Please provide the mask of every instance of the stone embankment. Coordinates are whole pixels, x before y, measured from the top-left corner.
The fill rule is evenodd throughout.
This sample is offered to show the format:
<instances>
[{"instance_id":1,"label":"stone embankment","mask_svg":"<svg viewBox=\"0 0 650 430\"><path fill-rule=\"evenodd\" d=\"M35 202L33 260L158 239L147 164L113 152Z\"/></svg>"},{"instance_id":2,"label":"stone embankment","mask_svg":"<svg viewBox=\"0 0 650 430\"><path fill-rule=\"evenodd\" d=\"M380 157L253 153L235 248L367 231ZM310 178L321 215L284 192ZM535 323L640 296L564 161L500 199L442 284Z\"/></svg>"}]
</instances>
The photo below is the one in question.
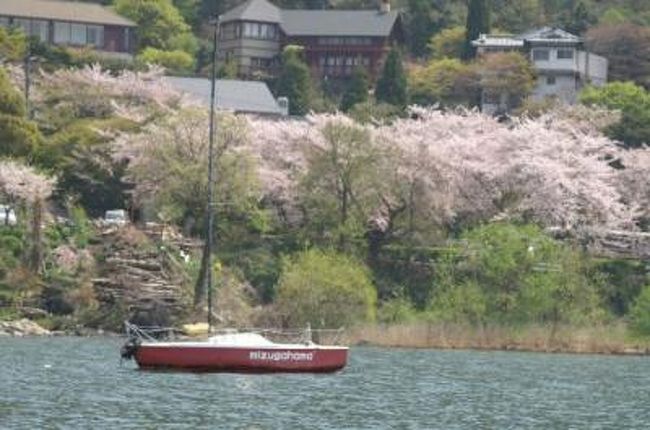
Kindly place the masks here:
<instances>
[{"instance_id":1,"label":"stone embankment","mask_svg":"<svg viewBox=\"0 0 650 430\"><path fill-rule=\"evenodd\" d=\"M44 336L52 334L52 333L29 319L23 318L23 319L12 321L0 321L0 337L5 336L12 336L16 337L29 336Z\"/></svg>"},{"instance_id":2,"label":"stone embankment","mask_svg":"<svg viewBox=\"0 0 650 430\"><path fill-rule=\"evenodd\" d=\"M101 263L100 276L92 280L94 291L101 308L108 310L122 310L124 318L134 320L141 324L150 325L167 325L176 320L186 312L189 303L187 291L183 286L187 283L181 261L173 256L169 251L135 228L108 229L102 233L103 248L98 259ZM120 327L105 327L115 329Z\"/></svg>"}]
</instances>

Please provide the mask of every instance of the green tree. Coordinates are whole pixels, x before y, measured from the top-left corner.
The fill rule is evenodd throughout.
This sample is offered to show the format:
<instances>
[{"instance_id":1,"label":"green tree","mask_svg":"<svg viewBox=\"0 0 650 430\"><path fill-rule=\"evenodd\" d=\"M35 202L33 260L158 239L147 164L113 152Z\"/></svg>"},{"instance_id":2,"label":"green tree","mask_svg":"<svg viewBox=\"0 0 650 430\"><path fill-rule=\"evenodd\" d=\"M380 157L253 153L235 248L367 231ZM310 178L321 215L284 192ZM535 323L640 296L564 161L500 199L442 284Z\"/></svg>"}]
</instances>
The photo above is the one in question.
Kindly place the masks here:
<instances>
[{"instance_id":1,"label":"green tree","mask_svg":"<svg viewBox=\"0 0 650 430\"><path fill-rule=\"evenodd\" d=\"M354 70L352 77L344 94L340 106L341 110L346 112L356 104L358 103L362 103L368 100L368 95L369 83L366 71L363 68L359 67Z\"/></svg>"},{"instance_id":2,"label":"green tree","mask_svg":"<svg viewBox=\"0 0 650 430\"><path fill-rule=\"evenodd\" d=\"M577 35L581 35L586 32L589 27L597 20L590 14L587 6L584 1L580 0L572 10L569 16L568 22L566 22L564 26L567 31Z\"/></svg>"},{"instance_id":3,"label":"green tree","mask_svg":"<svg viewBox=\"0 0 650 430\"><path fill-rule=\"evenodd\" d=\"M469 0L468 8L468 12L466 24L466 36L463 54L463 59L469 59L474 58L476 51L471 42L477 39L480 35L489 33L490 29L490 12L488 7L487 0Z\"/></svg>"},{"instance_id":4,"label":"green tree","mask_svg":"<svg viewBox=\"0 0 650 430\"><path fill-rule=\"evenodd\" d=\"M609 136L622 142L628 147L638 147L650 141L650 95L647 91L631 82L613 82L601 87L589 87L584 90L579 98L584 105L597 105L622 112L620 121L609 127L606 132Z\"/></svg>"},{"instance_id":5,"label":"green tree","mask_svg":"<svg viewBox=\"0 0 650 430\"><path fill-rule=\"evenodd\" d=\"M465 39L465 28L461 26L458 26L446 29L432 36L429 42L428 47L432 58L436 59L449 58L454 58L458 59L462 56Z\"/></svg>"},{"instance_id":6,"label":"green tree","mask_svg":"<svg viewBox=\"0 0 650 430\"><path fill-rule=\"evenodd\" d=\"M115 8L118 13L132 20L137 23L136 33L139 50L149 47L165 50L172 50L176 48L173 44L174 38L182 34L189 32L190 28L183 18L178 9L172 4L171 0L115 0Z\"/></svg>"},{"instance_id":7,"label":"green tree","mask_svg":"<svg viewBox=\"0 0 650 430\"><path fill-rule=\"evenodd\" d=\"M342 251L353 238L362 238L366 230L369 208L375 207L379 204L380 194L385 182L381 180L383 154L373 143L372 137L367 129L358 125L332 121L327 123L320 131L324 139L325 146L316 145L306 148L306 156L309 163L307 172L302 181L303 201L308 217L307 226L309 233L317 235L316 240L324 240L327 245L337 245Z\"/></svg>"},{"instance_id":8,"label":"green tree","mask_svg":"<svg viewBox=\"0 0 650 430\"><path fill-rule=\"evenodd\" d=\"M173 0L173 5L177 8L179 12L183 17L186 23L193 27L193 28L198 29L201 19L200 10L200 6L201 0Z\"/></svg>"},{"instance_id":9,"label":"green tree","mask_svg":"<svg viewBox=\"0 0 650 430\"><path fill-rule=\"evenodd\" d=\"M30 155L36 149L42 138L38 129L35 124L25 118L26 110L24 98L21 93L14 88L4 68L0 68L0 156L6 156L25 157Z\"/></svg>"},{"instance_id":10,"label":"green tree","mask_svg":"<svg viewBox=\"0 0 650 430\"><path fill-rule=\"evenodd\" d=\"M413 103L421 105L430 105L438 103L444 106L463 105L472 105L477 98L479 87L479 78L474 67L455 59L444 59L431 61L424 67L413 69L409 76L409 84L411 99Z\"/></svg>"},{"instance_id":11,"label":"green tree","mask_svg":"<svg viewBox=\"0 0 650 430\"><path fill-rule=\"evenodd\" d=\"M190 54L181 50L167 51L160 50L155 48L147 47L136 57L137 61L143 64L155 64L165 67L167 70L175 72L188 72L194 67L194 60Z\"/></svg>"},{"instance_id":12,"label":"green tree","mask_svg":"<svg viewBox=\"0 0 650 430\"><path fill-rule=\"evenodd\" d=\"M238 68L237 63L233 58L229 58L219 65L217 72L217 77L223 79L237 79L237 74Z\"/></svg>"},{"instance_id":13,"label":"green tree","mask_svg":"<svg viewBox=\"0 0 650 430\"><path fill-rule=\"evenodd\" d=\"M373 321L375 317L376 295L368 270L363 265L344 255L312 249L294 256L286 261L280 278L275 305L285 324L291 327L303 327L308 323L314 328L335 328L349 326L362 322Z\"/></svg>"},{"instance_id":14,"label":"green tree","mask_svg":"<svg viewBox=\"0 0 650 430\"><path fill-rule=\"evenodd\" d=\"M35 160L39 165L57 173L59 177L57 197L74 196L87 213L95 217L103 216L106 210L126 207L128 187L123 180L126 164L122 162L116 162L112 157L112 152L108 137L98 131L103 128L99 122L89 123L78 122L48 137L35 156Z\"/></svg>"},{"instance_id":15,"label":"green tree","mask_svg":"<svg viewBox=\"0 0 650 430\"><path fill-rule=\"evenodd\" d=\"M276 95L279 96L287 97L289 101L289 113L292 115L304 115L308 113L311 107L311 99L315 91L312 83L309 69L307 64L301 59L302 47L292 45L285 47L282 56L282 68L276 86Z\"/></svg>"},{"instance_id":16,"label":"green tree","mask_svg":"<svg viewBox=\"0 0 650 430\"><path fill-rule=\"evenodd\" d=\"M498 99L500 104L506 104L505 109L512 109L518 107L524 99L528 96L534 85L536 77L535 72L530 62L521 54L514 52L508 53L495 53L483 55L477 63L478 71L480 78L480 85L483 92L484 96L493 99Z\"/></svg>"},{"instance_id":17,"label":"green tree","mask_svg":"<svg viewBox=\"0 0 650 430\"><path fill-rule=\"evenodd\" d=\"M394 105L400 108L405 108L408 102L407 85L407 79L403 67L399 51L394 47L389 53L386 59L382 73L376 84L375 95L377 101Z\"/></svg>"},{"instance_id":18,"label":"green tree","mask_svg":"<svg viewBox=\"0 0 650 430\"><path fill-rule=\"evenodd\" d=\"M630 314L630 327L633 332L638 335L646 336L650 335L650 284L649 286L644 287L635 302Z\"/></svg>"},{"instance_id":19,"label":"green tree","mask_svg":"<svg viewBox=\"0 0 650 430\"><path fill-rule=\"evenodd\" d=\"M530 225L522 226L498 223L475 228L461 235L461 243L438 262L436 288L432 302L432 310L439 318L477 323L493 322L504 323L555 323L566 322L579 323L601 318L603 314L597 292L597 284L589 275L589 265L581 253L546 236L539 227Z\"/></svg>"},{"instance_id":20,"label":"green tree","mask_svg":"<svg viewBox=\"0 0 650 430\"><path fill-rule=\"evenodd\" d=\"M519 33L527 31L541 24L540 21L540 9L539 0L490 0L491 11L494 11L491 26L505 32L514 33Z\"/></svg>"},{"instance_id":21,"label":"green tree","mask_svg":"<svg viewBox=\"0 0 650 430\"><path fill-rule=\"evenodd\" d=\"M431 36L432 32L435 31L435 24L432 18L432 2L428 0L408 0L408 16L410 17L407 28L409 32L410 46L410 50L413 55L417 57L421 57L425 55L427 50L427 42Z\"/></svg>"},{"instance_id":22,"label":"green tree","mask_svg":"<svg viewBox=\"0 0 650 430\"><path fill-rule=\"evenodd\" d=\"M27 39L22 31L18 31L8 30L0 26L0 59L11 61L21 60L24 57L27 45Z\"/></svg>"}]
</instances>

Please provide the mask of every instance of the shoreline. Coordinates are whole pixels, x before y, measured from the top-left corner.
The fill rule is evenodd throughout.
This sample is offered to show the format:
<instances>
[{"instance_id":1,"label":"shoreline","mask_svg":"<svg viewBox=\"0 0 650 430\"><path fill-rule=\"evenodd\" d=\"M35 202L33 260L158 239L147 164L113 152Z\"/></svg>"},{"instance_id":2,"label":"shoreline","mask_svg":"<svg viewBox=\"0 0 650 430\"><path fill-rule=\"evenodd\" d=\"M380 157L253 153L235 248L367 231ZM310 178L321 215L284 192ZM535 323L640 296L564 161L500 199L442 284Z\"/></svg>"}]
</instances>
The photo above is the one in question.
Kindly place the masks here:
<instances>
[{"instance_id":1,"label":"shoreline","mask_svg":"<svg viewBox=\"0 0 650 430\"><path fill-rule=\"evenodd\" d=\"M324 337L319 339L323 344L336 343L354 346L365 346L400 349L420 349L523 352L558 354L628 356L650 356L650 339L631 339L627 333L625 325L621 323L599 326L585 327L532 325L523 327L489 326L478 327L462 324L413 322L411 323L381 324L366 325L350 328L337 338ZM123 333L80 327L65 331L48 331L33 321L24 318L19 320L9 321L0 321L0 338L47 337L122 337Z\"/></svg>"},{"instance_id":2,"label":"shoreline","mask_svg":"<svg viewBox=\"0 0 650 430\"><path fill-rule=\"evenodd\" d=\"M643 356L650 355L650 339L631 339L625 325L621 323L599 326L584 327L541 325L533 325L518 327L496 326L483 326L479 327L462 324L412 322L414 323L368 325L351 328L343 337L344 343L352 345L363 345L396 348L487 351L502 351L550 353L633 356Z\"/></svg>"}]
</instances>

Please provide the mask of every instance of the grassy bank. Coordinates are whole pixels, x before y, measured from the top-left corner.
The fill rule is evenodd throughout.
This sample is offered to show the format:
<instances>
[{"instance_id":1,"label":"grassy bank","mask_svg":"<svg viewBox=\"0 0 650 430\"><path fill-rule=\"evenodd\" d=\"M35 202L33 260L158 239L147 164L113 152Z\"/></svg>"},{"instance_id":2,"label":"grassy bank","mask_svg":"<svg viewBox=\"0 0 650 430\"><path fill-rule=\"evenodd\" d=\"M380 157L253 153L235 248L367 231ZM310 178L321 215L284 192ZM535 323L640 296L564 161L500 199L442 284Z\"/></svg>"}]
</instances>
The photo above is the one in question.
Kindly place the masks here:
<instances>
[{"instance_id":1,"label":"grassy bank","mask_svg":"<svg viewBox=\"0 0 650 430\"><path fill-rule=\"evenodd\" d=\"M478 327L460 324L415 322L389 325L369 325L356 327L347 331L343 340L348 345L368 345L389 347L457 349L532 351L539 352L597 354L650 354L650 339L631 339L624 323L586 327L557 326L547 325L531 325L523 327L491 326Z\"/></svg>"}]
</instances>

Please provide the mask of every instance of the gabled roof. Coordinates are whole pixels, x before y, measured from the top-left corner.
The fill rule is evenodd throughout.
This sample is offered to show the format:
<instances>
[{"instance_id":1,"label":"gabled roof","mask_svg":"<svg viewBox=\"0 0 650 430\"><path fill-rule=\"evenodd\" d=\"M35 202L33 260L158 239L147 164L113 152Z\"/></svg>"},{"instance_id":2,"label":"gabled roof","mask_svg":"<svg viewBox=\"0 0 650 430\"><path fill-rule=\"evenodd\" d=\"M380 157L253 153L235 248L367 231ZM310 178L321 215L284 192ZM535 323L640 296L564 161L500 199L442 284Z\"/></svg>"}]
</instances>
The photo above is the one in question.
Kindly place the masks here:
<instances>
[{"instance_id":1,"label":"gabled roof","mask_svg":"<svg viewBox=\"0 0 650 430\"><path fill-rule=\"evenodd\" d=\"M575 35L561 29L552 27L543 27L517 36L517 38L525 41L529 43L544 43L549 42L570 43L579 43L583 40Z\"/></svg>"},{"instance_id":2,"label":"gabled roof","mask_svg":"<svg viewBox=\"0 0 650 430\"><path fill-rule=\"evenodd\" d=\"M270 115L281 115L285 113L279 105L264 82L220 79L216 81L215 91L217 95L215 99L217 108L236 112L265 114ZM171 77L164 78L175 88L194 97L207 106L210 102L210 96L211 84L209 79L203 78Z\"/></svg>"},{"instance_id":3,"label":"gabled roof","mask_svg":"<svg viewBox=\"0 0 650 430\"><path fill-rule=\"evenodd\" d=\"M0 0L0 16L7 16L19 18L29 18L49 20L64 21L93 24L99 24L132 27L137 25L130 20L121 16L109 8L96 4L66 1L48 0Z\"/></svg>"},{"instance_id":4,"label":"gabled roof","mask_svg":"<svg viewBox=\"0 0 650 430\"><path fill-rule=\"evenodd\" d=\"M281 10L277 7L266 0L247 0L242 4L227 12L221 16L221 21L224 22L240 20L259 21L264 22L277 23L281 23Z\"/></svg>"},{"instance_id":5,"label":"gabled roof","mask_svg":"<svg viewBox=\"0 0 650 430\"><path fill-rule=\"evenodd\" d=\"M396 11L383 13L377 10L282 10L266 0L246 0L244 3L227 12L221 16L221 22L238 21L252 21L278 23L286 34L290 36L365 36L374 37L389 36L399 15Z\"/></svg>"},{"instance_id":6,"label":"gabled roof","mask_svg":"<svg viewBox=\"0 0 650 430\"><path fill-rule=\"evenodd\" d=\"M380 37L389 36L400 13L393 11L384 13L377 10L281 10L282 18L281 27L288 36L357 36Z\"/></svg>"}]
</instances>

